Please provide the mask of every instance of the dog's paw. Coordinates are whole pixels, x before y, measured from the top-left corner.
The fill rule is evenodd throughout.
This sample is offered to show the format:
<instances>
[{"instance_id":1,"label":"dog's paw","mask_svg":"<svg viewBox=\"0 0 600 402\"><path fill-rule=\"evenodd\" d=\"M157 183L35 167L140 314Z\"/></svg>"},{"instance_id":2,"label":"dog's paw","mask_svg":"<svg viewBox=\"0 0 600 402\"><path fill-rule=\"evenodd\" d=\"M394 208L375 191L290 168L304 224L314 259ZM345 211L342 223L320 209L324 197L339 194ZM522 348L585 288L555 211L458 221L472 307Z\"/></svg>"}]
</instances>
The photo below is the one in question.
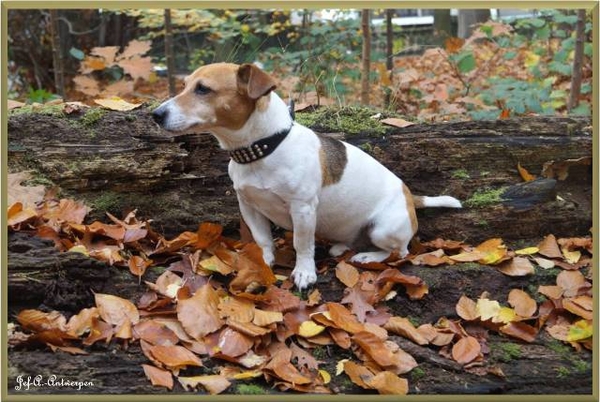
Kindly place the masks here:
<instances>
[{"instance_id":1,"label":"dog's paw","mask_svg":"<svg viewBox=\"0 0 600 402\"><path fill-rule=\"evenodd\" d=\"M275 259L273 252L266 250L263 249L263 259L266 264L270 267L272 267L274 263Z\"/></svg>"},{"instance_id":2,"label":"dog's paw","mask_svg":"<svg viewBox=\"0 0 600 402\"><path fill-rule=\"evenodd\" d=\"M342 255L344 253L349 250L349 247L344 244L340 243L333 245L329 250L329 255L333 257L338 257Z\"/></svg>"},{"instance_id":3,"label":"dog's paw","mask_svg":"<svg viewBox=\"0 0 600 402\"><path fill-rule=\"evenodd\" d=\"M301 291L307 288L311 285L317 282L317 276L315 268L310 269L297 267L292 271L291 277L292 277L297 288Z\"/></svg>"},{"instance_id":4,"label":"dog's paw","mask_svg":"<svg viewBox=\"0 0 600 402\"><path fill-rule=\"evenodd\" d=\"M350 260L350 262L364 263L375 262L381 262L388 258L391 252L380 250L382 251L367 252L359 253L353 256Z\"/></svg>"}]
</instances>

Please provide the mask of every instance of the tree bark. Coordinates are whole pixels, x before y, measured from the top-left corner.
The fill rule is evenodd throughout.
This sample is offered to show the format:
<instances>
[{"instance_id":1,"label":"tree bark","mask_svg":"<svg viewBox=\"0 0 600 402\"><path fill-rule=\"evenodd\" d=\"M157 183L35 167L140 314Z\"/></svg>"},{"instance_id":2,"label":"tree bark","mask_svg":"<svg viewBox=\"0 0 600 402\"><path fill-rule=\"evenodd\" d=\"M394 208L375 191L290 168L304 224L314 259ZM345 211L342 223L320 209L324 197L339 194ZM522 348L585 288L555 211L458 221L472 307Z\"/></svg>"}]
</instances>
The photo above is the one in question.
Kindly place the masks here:
<instances>
[{"instance_id":1,"label":"tree bark","mask_svg":"<svg viewBox=\"0 0 600 402\"><path fill-rule=\"evenodd\" d=\"M579 97L581 92L582 74L582 68L584 52L585 32L586 9L580 9L577 13L576 36L575 50L573 64L570 96L568 102L568 109L569 111L578 106L579 102Z\"/></svg>"},{"instance_id":2,"label":"tree bark","mask_svg":"<svg viewBox=\"0 0 600 402\"><path fill-rule=\"evenodd\" d=\"M443 40L447 38L452 36L452 30L450 9L435 9L434 12L434 32L435 36L439 38L441 43L443 43Z\"/></svg>"},{"instance_id":3,"label":"tree bark","mask_svg":"<svg viewBox=\"0 0 600 402\"><path fill-rule=\"evenodd\" d=\"M394 63L393 44L394 34L392 20L395 11L391 9L387 9L386 12L386 70L389 75L390 82L393 82L393 71ZM385 102L384 102L386 109L390 108L391 98L391 88L386 88L385 97Z\"/></svg>"},{"instance_id":4,"label":"tree bark","mask_svg":"<svg viewBox=\"0 0 600 402\"><path fill-rule=\"evenodd\" d=\"M175 62L174 55L173 40L171 20L171 10L166 8L164 12L165 30L165 53L167 66L167 70L169 93L169 97L174 97L177 93L175 81Z\"/></svg>"},{"instance_id":5,"label":"tree bark","mask_svg":"<svg viewBox=\"0 0 600 402\"><path fill-rule=\"evenodd\" d=\"M362 16L362 30L363 34L362 55L361 82L361 103L364 105L370 105L370 87L369 83L370 73L370 56L371 52L370 25L370 13L368 9L363 9L361 14Z\"/></svg>"},{"instance_id":6,"label":"tree bark","mask_svg":"<svg viewBox=\"0 0 600 402\"><path fill-rule=\"evenodd\" d=\"M53 63L54 75L54 80L56 92L63 99L65 95L64 78L63 56L61 49L61 43L58 10L54 9L50 9L50 30L52 42Z\"/></svg>"},{"instance_id":7,"label":"tree bark","mask_svg":"<svg viewBox=\"0 0 600 402\"><path fill-rule=\"evenodd\" d=\"M485 22L489 20L490 16L490 9L460 9L458 13L458 31L457 36L464 39L468 38L472 34L475 24Z\"/></svg>"}]
</instances>

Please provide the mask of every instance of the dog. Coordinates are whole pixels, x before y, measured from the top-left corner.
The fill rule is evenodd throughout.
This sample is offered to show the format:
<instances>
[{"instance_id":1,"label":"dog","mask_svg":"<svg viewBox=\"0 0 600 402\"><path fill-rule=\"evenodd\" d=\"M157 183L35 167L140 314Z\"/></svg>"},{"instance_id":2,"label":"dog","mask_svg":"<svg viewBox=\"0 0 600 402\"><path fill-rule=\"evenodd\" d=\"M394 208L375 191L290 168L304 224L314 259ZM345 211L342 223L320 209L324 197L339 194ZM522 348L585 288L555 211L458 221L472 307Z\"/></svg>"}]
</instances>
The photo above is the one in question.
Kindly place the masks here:
<instances>
[{"instance_id":1,"label":"dog","mask_svg":"<svg viewBox=\"0 0 600 402\"><path fill-rule=\"evenodd\" d=\"M353 145L318 134L294 121L285 102L275 93L276 83L271 76L253 64L214 63L200 67L185 79L185 90L154 109L152 117L157 124L171 132L208 132L215 136L222 148L230 153L228 171L236 192L242 217L263 254L264 261L271 267L274 261L274 246L271 231L271 222L282 228L293 231L293 245L296 252L296 263L291 275L297 288L302 290L315 283L317 278L314 257L315 237L328 240L334 244L329 251L332 256L341 256L345 251L367 245L376 249L355 254L350 261L363 262L384 261L395 250L403 258L408 254L408 245L418 227L415 208L430 207L461 208L461 202L450 196L413 196L403 181L369 155Z\"/></svg>"}]
</instances>

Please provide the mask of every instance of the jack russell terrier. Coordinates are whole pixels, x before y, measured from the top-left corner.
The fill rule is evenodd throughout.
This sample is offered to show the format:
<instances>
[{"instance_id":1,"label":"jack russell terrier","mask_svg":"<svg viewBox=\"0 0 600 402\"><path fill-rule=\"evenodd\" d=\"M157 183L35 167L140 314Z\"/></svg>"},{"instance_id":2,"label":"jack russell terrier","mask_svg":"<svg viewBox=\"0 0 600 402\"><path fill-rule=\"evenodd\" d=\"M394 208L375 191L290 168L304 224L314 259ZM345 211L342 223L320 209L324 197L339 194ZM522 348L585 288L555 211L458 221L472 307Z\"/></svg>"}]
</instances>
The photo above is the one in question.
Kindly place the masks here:
<instances>
[{"instance_id":1,"label":"jack russell terrier","mask_svg":"<svg viewBox=\"0 0 600 402\"><path fill-rule=\"evenodd\" d=\"M404 258L408 253L408 244L417 230L416 207L462 207L458 200L449 196L428 197L413 196L403 181L369 155L353 145L321 135L293 121L287 105L274 91L276 84L272 77L252 64L215 63L201 67L185 79L185 89L175 97L162 103L153 113L153 119L166 130L174 132L201 130L213 134L222 148L228 151L231 158L228 169L239 203L241 214L256 242L262 249L264 261L271 266L274 261L274 248L270 222L293 232L293 243L296 253L296 263L292 275L296 286L301 290L315 283L317 278L314 257L315 236L334 242L329 252L333 256L339 256L348 249L367 246L373 247L377 250L354 255L351 261L362 262L383 261L395 250Z\"/></svg>"}]
</instances>

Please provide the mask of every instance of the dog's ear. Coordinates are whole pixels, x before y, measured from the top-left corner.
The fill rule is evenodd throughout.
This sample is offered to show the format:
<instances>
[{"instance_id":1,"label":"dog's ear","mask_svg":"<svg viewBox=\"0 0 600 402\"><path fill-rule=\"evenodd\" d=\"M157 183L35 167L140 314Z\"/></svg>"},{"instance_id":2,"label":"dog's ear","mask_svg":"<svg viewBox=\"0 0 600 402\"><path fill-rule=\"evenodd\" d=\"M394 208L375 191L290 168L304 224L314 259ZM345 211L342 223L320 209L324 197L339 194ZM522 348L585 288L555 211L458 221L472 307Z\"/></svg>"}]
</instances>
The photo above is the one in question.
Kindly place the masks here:
<instances>
[{"instance_id":1,"label":"dog's ear","mask_svg":"<svg viewBox=\"0 0 600 402\"><path fill-rule=\"evenodd\" d=\"M238 91L247 95L252 99L257 99L267 94L277 87L273 78L253 64L244 64L239 67L237 75L237 81Z\"/></svg>"}]
</instances>

